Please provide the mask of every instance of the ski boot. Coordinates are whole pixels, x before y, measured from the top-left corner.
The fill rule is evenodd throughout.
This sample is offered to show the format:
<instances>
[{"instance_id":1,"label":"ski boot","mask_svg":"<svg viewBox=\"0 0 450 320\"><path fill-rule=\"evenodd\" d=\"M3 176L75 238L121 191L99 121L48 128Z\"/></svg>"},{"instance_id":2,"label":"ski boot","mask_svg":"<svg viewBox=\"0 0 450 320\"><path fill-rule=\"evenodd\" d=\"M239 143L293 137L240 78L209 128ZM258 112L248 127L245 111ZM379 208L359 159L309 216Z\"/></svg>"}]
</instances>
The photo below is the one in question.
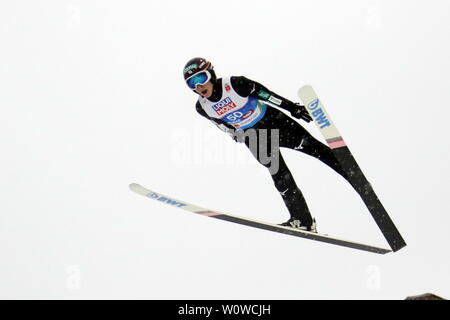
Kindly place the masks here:
<instances>
[{"instance_id":1,"label":"ski boot","mask_svg":"<svg viewBox=\"0 0 450 320\"><path fill-rule=\"evenodd\" d=\"M297 218L293 217L292 216L289 220L283 223L279 224L281 226L285 226L301 230L310 232L317 233L317 225L315 220L313 217L313 222L311 226L308 226L302 225L301 221Z\"/></svg>"}]
</instances>

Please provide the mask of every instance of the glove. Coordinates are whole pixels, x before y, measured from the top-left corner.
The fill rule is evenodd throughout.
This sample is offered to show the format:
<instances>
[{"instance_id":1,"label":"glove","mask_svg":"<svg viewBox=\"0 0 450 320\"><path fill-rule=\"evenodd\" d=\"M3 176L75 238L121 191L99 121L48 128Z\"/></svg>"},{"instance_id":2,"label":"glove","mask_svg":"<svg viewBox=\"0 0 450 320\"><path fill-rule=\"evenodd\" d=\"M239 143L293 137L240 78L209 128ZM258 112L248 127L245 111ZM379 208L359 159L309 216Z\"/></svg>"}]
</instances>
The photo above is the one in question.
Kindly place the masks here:
<instances>
[{"instance_id":1,"label":"glove","mask_svg":"<svg viewBox=\"0 0 450 320\"><path fill-rule=\"evenodd\" d=\"M309 122L313 120L312 118L304 106L299 103L293 103L293 104L290 109L291 116L292 116L297 119L301 119L309 123Z\"/></svg>"}]
</instances>

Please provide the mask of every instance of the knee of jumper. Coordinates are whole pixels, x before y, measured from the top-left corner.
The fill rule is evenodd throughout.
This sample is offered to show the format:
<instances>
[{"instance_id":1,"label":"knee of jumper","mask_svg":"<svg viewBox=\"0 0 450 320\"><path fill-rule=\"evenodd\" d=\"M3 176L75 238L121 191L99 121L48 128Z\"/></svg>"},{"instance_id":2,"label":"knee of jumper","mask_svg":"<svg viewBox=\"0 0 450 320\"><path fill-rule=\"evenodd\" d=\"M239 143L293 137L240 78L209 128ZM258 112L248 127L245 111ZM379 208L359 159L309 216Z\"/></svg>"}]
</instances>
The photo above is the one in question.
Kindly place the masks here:
<instances>
[{"instance_id":1,"label":"knee of jumper","mask_svg":"<svg viewBox=\"0 0 450 320\"><path fill-rule=\"evenodd\" d=\"M283 191L290 186L295 183L292 176L289 172L281 172L277 174L272 176L274 184L278 191Z\"/></svg>"}]
</instances>

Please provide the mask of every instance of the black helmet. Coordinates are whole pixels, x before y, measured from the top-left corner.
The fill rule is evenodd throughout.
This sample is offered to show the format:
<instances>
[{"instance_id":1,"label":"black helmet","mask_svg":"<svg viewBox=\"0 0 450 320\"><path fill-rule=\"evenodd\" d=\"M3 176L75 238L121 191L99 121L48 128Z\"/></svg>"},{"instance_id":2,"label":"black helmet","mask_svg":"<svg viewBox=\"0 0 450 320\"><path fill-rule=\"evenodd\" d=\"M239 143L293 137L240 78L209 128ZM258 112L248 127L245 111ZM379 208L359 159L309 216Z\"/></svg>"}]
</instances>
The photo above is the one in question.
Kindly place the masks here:
<instances>
[{"instance_id":1,"label":"black helmet","mask_svg":"<svg viewBox=\"0 0 450 320\"><path fill-rule=\"evenodd\" d=\"M190 78L191 78L195 75L205 71L209 73L210 79L210 80L214 81L216 80L216 76L214 70L214 68L211 63L205 59L200 57L196 57L189 60L186 64L183 71L184 80L186 81Z\"/></svg>"}]
</instances>

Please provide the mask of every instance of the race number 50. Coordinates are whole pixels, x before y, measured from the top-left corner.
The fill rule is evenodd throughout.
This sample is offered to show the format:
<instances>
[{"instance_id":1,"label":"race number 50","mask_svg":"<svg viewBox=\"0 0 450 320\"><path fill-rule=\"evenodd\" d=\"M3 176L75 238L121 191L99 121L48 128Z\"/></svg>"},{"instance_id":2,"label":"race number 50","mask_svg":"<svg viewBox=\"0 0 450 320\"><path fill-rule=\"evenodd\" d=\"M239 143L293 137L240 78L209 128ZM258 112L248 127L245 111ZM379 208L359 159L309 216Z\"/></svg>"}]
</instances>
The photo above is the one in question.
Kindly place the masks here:
<instances>
[{"instance_id":1,"label":"race number 50","mask_svg":"<svg viewBox=\"0 0 450 320\"><path fill-rule=\"evenodd\" d=\"M226 116L227 120L234 121L235 121L239 118L243 116L243 113L238 111L236 111Z\"/></svg>"}]
</instances>

